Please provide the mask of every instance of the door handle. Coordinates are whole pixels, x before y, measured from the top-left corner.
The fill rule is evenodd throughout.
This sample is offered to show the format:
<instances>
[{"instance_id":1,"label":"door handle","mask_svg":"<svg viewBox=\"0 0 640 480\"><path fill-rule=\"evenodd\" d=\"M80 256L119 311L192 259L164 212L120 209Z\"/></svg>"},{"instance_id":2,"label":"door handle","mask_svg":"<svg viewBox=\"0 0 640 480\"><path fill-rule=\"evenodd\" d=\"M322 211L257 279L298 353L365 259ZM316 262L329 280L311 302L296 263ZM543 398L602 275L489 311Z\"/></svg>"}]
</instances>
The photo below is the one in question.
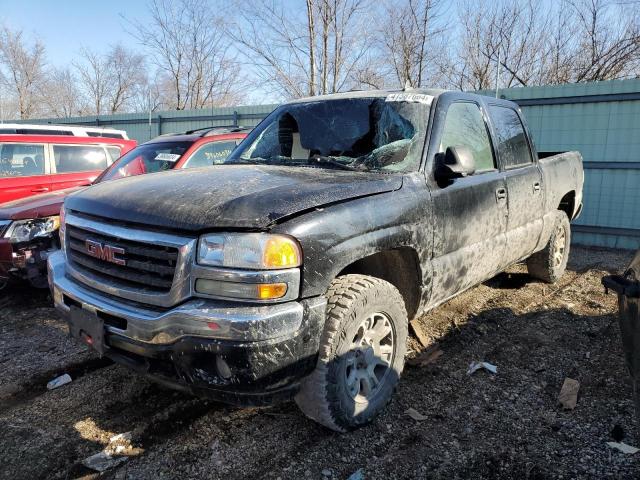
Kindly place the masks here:
<instances>
[{"instance_id":1,"label":"door handle","mask_svg":"<svg viewBox=\"0 0 640 480\"><path fill-rule=\"evenodd\" d=\"M35 188L30 191L34 193L39 193L48 192L49 190L49 188L45 187L38 187L40 188Z\"/></svg>"},{"instance_id":2,"label":"door handle","mask_svg":"<svg viewBox=\"0 0 640 480\"><path fill-rule=\"evenodd\" d=\"M502 200L507 198L507 192L506 188L500 188L496 190L496 199L498 200Z\"/></svg>"},{"instance_id":3,"label":"door handle","mask_svg":"<svg viewBox=\"0 0 640 480\"><path fill-rule=\"evenodd\" d=\"M541 186L540 182L537 182L533 184L533 188L535 194L535 192L540 192L541 188Z\"/></svg>"}]
</instances>

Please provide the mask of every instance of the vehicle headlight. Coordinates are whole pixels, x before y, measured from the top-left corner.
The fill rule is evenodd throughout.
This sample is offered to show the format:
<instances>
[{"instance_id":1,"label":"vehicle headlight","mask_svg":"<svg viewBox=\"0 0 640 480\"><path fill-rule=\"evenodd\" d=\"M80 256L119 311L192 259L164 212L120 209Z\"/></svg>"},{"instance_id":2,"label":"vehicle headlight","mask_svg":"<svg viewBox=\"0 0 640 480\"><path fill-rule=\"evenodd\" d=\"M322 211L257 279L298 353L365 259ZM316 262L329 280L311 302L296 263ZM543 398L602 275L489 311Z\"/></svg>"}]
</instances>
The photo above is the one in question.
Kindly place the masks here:
<instances>
[{"instance_id":1,"label":"vehicle headlight","mask_svg":"<svg viewBox=\"0 0 640 480\"><path fill-rule=\"evenodd\" d=\"M46 237L55 233L58 229L60 225L60 216L51 216L42 218L14 221L5 232L4 237L9 239L10 243L15 243L26 242L38 238Z\"/></svg>"},{"instance_id":2,"label":"vehicle headlight","mask_svg":"<svg viewBox=\"0 0 640 480\"><path fill-rule=\"evenodd\" d=\"M229 300L264 302L294 300L299 294L301 271L298 267L302 264L301 248L295 239L284 235L275 235L263 233L215 233L201 236L199 240L196 273L194 281L195 293ZM227 269L221 272L204 267L223 267Z\"/></svg>"},{"instance_id":3,"label":"vehicle headlight","mask_svg":"<svg viewBox=\"0 0 640 480\"><path fill-rule=\"evenodd\" d=\"M263 270L293 268L301 265L301 248L293 238L286 236L261 233L215 233L201 236L199 241L197 262L201 265L243 269Z\"/></svg>"}]
</instances>

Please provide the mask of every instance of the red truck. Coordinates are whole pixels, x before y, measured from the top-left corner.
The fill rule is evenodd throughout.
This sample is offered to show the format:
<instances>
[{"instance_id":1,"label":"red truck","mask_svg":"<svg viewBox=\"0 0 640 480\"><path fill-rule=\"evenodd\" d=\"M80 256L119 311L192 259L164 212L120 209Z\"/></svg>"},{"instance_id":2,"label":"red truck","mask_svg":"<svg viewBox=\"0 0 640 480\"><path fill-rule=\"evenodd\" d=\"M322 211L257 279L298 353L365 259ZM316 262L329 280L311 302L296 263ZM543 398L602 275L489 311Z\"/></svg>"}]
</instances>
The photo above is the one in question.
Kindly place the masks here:
<instances>
[{"instance_id":1,"label":"red truck","mask_svg":"<svg viewBox=\"0 0 640 480\"><path fill-rule=\"evenodd\" d=\"M241 127L218 127L192 131L178 135L164 135L131 149L127 147L131 141L112 139L73 137L52 137L52 149L68 140L76 141L80 144L91 144L104 143L106 149L118 144L127 153L101 173L96 171L79 173L75 183L69 177L61 188L48 188L50 192L0 205L0 287L11 278L27 279L34 287L46 288L46 258L59 248L58 230L60 209L67 195L83 188L89 184L131 176L173 169L201 167L222 163L235 147L247 134L249 129ZM14 136L0 135L0 149L11 142L3 138L22 139L26 136ZM0 193L4 180L24 181L24 176L4 178L0 174ZM23 163L30 163L22 156ZM15 143L26 144L24 141ZM81 174L85 179L82 183ZM38 137L42 139L51 137Z\"/></svg>"}]
</instances>

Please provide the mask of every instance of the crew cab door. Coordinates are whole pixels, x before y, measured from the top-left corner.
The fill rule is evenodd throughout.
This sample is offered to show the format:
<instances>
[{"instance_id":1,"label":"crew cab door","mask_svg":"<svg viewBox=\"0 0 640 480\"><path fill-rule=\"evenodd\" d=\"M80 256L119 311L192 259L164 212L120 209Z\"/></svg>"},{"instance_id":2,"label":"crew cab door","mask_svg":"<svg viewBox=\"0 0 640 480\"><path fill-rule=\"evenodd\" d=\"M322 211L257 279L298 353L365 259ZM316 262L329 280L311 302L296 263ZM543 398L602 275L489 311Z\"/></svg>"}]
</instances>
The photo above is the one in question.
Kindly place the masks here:
<instances>
[{"instance_id":1,"label":"crew cab door","mask_svg":"<svg viewBox=\"0 0 640 480\"><path fill-rule=\"evenodd\" d=\"M2 142L0 146L0 203L6 202L46 192L51 189L51 180L49 172L49 166L46 160L46 145L37 143L20 143Z\"/></svg>"},{"instance_id":2,"label":"crew cab door","mask_svg":"<svg viewBox=\"0 0 640 480\"><path fill-rule=\"evenodd\" d=\"M72 187L90 185L111 162L111 157L107 155L105 148L101 145L79 144L52 144L50 148L52 162L52 190L60 190Z\"/></svg>"},{"instance_id":3,"label":"crew cab door","mask_svg":"<svg viewBox=\"0 0 640 480\"><path fill-rule=\"evenodd\" d=\"M506 178L509 215L506 237L507 247L507 253L503 267L528 257L533 253L542 232L544 203L541 172L522 121L517 111L509 106L489 103L489 111L497 142L498 160Z\"/></svg>"},{"instance_id":4,"label":"crew cab door","mask_svg":"<svg viewBox=\"0 0 640 480\"><path fill-rule=\"evenodd\" d=\"M432 158L432 169L437 168L438 153L446 152L447 147L466 146L473 154L476 170L472 175L453 179L443 185L433 177L431 188L435 222L434 226L433 279L430 304L436 304L492 276L497 273L505 252L507 217L506 182L502 173L498 170L485 113L476 101L443 101L444 94L438 104L429 151L435 153Z\"/></svg>"}]
</instances>

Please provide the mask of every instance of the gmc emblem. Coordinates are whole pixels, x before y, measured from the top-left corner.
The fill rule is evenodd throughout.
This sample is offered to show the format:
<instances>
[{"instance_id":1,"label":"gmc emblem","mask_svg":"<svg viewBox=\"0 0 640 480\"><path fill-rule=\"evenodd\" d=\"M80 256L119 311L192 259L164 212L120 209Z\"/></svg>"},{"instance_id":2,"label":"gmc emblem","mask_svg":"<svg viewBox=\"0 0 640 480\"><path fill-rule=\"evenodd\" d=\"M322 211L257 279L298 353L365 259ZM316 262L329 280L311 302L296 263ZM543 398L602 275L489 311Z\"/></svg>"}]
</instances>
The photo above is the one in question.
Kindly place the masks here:
<instances>
[{"instance_id":1,"label":"gmc emblem","mask_svg":"<svg viewBox=\"0 0 640 480\"><path fill-rule=\"evenodd\" d=\"M100 243L93 240L87 239L85 242L85 247L87 254L95 258L112 263L123 266L126 264L125 259L117 256L118 255L125 255L125 250L122 248Z\"/></svg>"}]
</instances>

